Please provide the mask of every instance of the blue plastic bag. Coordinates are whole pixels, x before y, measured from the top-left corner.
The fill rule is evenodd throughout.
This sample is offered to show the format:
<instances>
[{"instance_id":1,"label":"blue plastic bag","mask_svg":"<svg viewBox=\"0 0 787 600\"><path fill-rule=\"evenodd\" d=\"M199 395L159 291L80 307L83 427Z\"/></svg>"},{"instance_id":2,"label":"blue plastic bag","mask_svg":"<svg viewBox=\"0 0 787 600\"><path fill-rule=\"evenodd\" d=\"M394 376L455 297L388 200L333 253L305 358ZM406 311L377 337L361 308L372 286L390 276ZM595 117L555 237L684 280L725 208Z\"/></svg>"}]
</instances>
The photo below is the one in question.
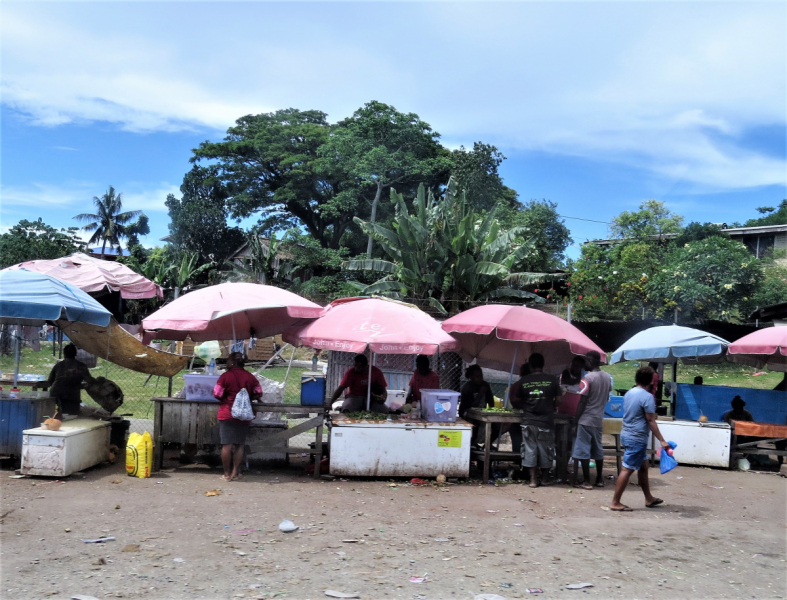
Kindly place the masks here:
<instances>
[{"instance_id":1,"label":"blue plastic bag","mask_svg":"<svg viewBox=\"0 0 787 600\"><path fill-rule=\"evenodd\" d=\"M678 466L677 460L672 456L667 453L664 447L659 448L660 464L660 470L661 474L665 474L673 469ZM676 442L668 441L669 446L673 451L677 446Z\"/></svg>"}]
</instances>

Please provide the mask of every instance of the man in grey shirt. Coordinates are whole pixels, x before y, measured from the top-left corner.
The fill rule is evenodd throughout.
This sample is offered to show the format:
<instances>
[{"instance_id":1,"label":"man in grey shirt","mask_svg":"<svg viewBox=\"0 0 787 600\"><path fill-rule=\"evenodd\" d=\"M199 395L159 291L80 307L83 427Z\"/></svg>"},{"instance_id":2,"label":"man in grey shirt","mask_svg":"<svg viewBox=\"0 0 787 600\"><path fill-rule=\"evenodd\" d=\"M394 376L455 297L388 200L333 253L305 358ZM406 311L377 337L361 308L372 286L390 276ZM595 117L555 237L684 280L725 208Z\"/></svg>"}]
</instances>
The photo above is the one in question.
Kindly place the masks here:
<instances>
[{"instance_id":1,"label":"man in grey shirt","mask_svg":"<svg viewBox=\"0 0 787 600\"><path fill-rule=\"evenodd\" d=\"M605 405L609 400L612 383L610 375L600 370L600 354L596 351L589 351L586 356L586 360L589 370L583 378L580 384L580 393L582 397L578 405L576 417L577 431L572 454L575 466L574 471L575 486L578 478L578 468L577 463L582 463L583 479L581 487L589 490L593 488L590 482L589 463L592 458L596 463L596 487L604 487L603 472L603 463L604 453L602 443L603 422Z\"/></svg>"}]
</instances>

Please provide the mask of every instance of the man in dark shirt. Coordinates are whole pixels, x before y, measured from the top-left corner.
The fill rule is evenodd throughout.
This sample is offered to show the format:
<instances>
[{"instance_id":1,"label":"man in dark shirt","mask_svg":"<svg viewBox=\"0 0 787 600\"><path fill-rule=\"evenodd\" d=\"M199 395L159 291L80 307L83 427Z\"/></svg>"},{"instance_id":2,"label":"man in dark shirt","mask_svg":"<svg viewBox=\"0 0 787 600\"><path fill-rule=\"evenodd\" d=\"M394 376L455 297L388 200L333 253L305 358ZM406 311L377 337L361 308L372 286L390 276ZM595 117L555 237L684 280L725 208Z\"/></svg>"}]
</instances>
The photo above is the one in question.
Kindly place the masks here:
<instances>
[{"instance_id":1,"label":"man in dark shirt","mask_svg":"<svg viewBox=\"0 0 787 600\"><path fill-rule=\"evenodd\" d=\"M539 486L538 469L541 469L541 485L549 485L554 482L548 479L548 474L553 464L555 454L554 415L556 406L560 404L563 393L556 377L543 373L545 361L543 355L534 352L529 358L531 373L520 378L515 396L511 398L511 405L522 410L522 443L521 447L522 467L530 469L530 487L534 488Z\"/></svg>"}]
</instances>

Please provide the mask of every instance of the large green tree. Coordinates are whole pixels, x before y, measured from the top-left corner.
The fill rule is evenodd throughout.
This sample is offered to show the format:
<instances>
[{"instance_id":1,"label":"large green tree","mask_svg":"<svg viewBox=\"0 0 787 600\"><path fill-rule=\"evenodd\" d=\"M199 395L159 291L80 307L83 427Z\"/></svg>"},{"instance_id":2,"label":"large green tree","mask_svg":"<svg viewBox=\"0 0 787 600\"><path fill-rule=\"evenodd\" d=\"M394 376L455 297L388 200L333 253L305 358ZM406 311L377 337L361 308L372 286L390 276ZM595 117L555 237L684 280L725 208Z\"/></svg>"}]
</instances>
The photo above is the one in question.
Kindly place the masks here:
<instances>
[{"instance_id":1,"label":"large green tree","mask_svg":"<svg viewBox=\"0 0 787 600\"><path fill-rule=\"evenodd\" d=\"M239 248L244 241L244 234L240 228L228 225L229 212L227 206L229 193L217 175L217 166L201 167L196 165L185 176L180 189L182 195L180 199L171 194L168 195L165 203L168 209L170 218L169 230L171 243L178 248L198 255L200 265L212 262L220 264Z\"/></svg>"},{"instance_id":2,"label":"large green tree","mask_svg":"<svg viewBox=\"0 0 787 600\"><path fill-rule=\"evenodd\" d=\"M746 221L745 226L755 226L778 225L787 224L787 199L781 201L777 207L761 207L756 210L763 216Z\"/></svg>"},{"instance_id":3,"label":"large green tree","mask_svg":"<svg viewBox=\"0 0 787 600\"><path fill-rule=\"evenodd\" d=\"M566 260L565 252L572 240L569 230L564 221L557 212L557 204L548 200L531 200L523 204L517 202L512 208L505 201L501 202L497 214L501 224L507 227L525 227L533 244L533 252L527 257L526 268L531 271L552 271L562 268Z\"/></svg>"},{"instance_id":4,"label":"large green tree","mask_svg":"<svg viewBox=\"0 0 787 600\"><path fill-rule=\"evenodd\" d=\"M108 245L112 248L120 249L122 241L131 237L136 241L137 236L149 234L148 219L140 210L127 211L123 212L122 193L116 193L113 187L109 186L107 192L100 196L93 196L93 203L97 213L82 213L73 217L77 221L85 223L82 230L93 233L87 244L93 244L101 241L101 255L103 256ZM132 219L137 219L136 223Z\"/></svg>"},{"instance_id":5,"label":"large green tree","mask_svg":"<svg viewBox=\"0 0 787 600\"><path fill-rule=\"evenodd\" d=\"M429 179L447 173L453 164L448 154L439 143L439 135L415 113L402 113L392 106L376 101L372 101L355 111L351 117L342 121L334 128L328 141L319 150L320 155L335 163L358 184L360 196L370 203L369 223L376 223L378 206L384 191L392 186ZM367 246L367 257L371 259L373 238L369 236Z\"/></svg>"},{"instance_id":6,"label":"large green tree","mask_svg":"<svg viewBox=\"0 0 787 600\"><path fill-rule=\"evenodd\" d=\"M64 228L58 229L48 225L41 220L35 221L30 221L22 219L8 231L0 236L0 269L26 261L44 259L55 259L85 250L86 244L79 236L77 227Z\"/></svg>"},{"instance_id":7,"label":"large green tree","mask_svg":"<svg viewBox=\"0 0 787 600\"><path fill-rule=\"evenodd\" d=\"M204 142L194 151L193 162L208 161L215 167L215 176L226 188L228 209L232 217L242 218L260 214L259 229L272 231L302 226L324 247L339 248L342 236L359 210L360 199L356 184L333 160L318 155L318 149L327 142L332 129L323 111L287 109L264 114L246 116L238 119L222 142Z\"/></svg>"},{"instance_id":8,"label":"large green tree","mask_svg":"<svg viewBox=\"0 0 787 600\"><path fill-rule=\"evenodd\" d=\"M741 309L747 304L745 300L756 293L763 278L762 263L751 254L742 243L722 236L712 236L699 241L688 243L681 247L675 247L666 253L659 268L647 284L647 291L661 314L676 307L686 316L693 319L702 318L711 318L735 321L744 320L746 316Z\"/></svg>"},{"instance_id":9,"label":"large green tree","mask_svg":"<svg viewBox=\"0 0 787 600\"><path fill-rule=\"evenodd\" d=\"M667 208L663 202L651 199L641 202L638 211L623 211L617 216L613 218L610 230L613 237L620 238L637 238L650 237L678 233L682 230L683 217L674 213Z\"/></svg>"}]
</instances>

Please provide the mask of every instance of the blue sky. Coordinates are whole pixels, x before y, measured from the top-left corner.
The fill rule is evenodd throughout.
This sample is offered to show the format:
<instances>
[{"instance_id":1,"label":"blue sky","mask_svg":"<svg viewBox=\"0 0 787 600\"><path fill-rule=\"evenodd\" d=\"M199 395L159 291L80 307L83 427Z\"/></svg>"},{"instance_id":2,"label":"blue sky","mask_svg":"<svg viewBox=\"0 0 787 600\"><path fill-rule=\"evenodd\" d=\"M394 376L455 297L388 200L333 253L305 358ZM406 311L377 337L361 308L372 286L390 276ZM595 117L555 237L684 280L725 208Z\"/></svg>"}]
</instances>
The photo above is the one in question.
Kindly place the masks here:
<instances>
[{"instance_id":1,"label":"blue sky","mask_svg":"<svg viewBox=\"0 0 787 600\"><path fill-rule=\"evenodd\" d=\"M547 198L557 203L561 215L605 221L651 197L661 200L688 220L734 222L757 216L754 208L787 199L787 4L780 2L506 2L296 3L121 2L49 3L5 1L0 7L2 154L0 224L4 230L22 218L38 219L59 227L72 225L72 215L90 210L90 200L111 185L123 193L128 209L143 209L152 219L148 246L167 233L166 194L177 193L192 148L205 139L218 140L238 116L289 107L324 110L334 122L373 98L421 115L451 147L482 141L495 144L508 158L501 173L523 200ZM576 242L607 235L606 224L566 219Z\"/></svg>"}]
</instances>

